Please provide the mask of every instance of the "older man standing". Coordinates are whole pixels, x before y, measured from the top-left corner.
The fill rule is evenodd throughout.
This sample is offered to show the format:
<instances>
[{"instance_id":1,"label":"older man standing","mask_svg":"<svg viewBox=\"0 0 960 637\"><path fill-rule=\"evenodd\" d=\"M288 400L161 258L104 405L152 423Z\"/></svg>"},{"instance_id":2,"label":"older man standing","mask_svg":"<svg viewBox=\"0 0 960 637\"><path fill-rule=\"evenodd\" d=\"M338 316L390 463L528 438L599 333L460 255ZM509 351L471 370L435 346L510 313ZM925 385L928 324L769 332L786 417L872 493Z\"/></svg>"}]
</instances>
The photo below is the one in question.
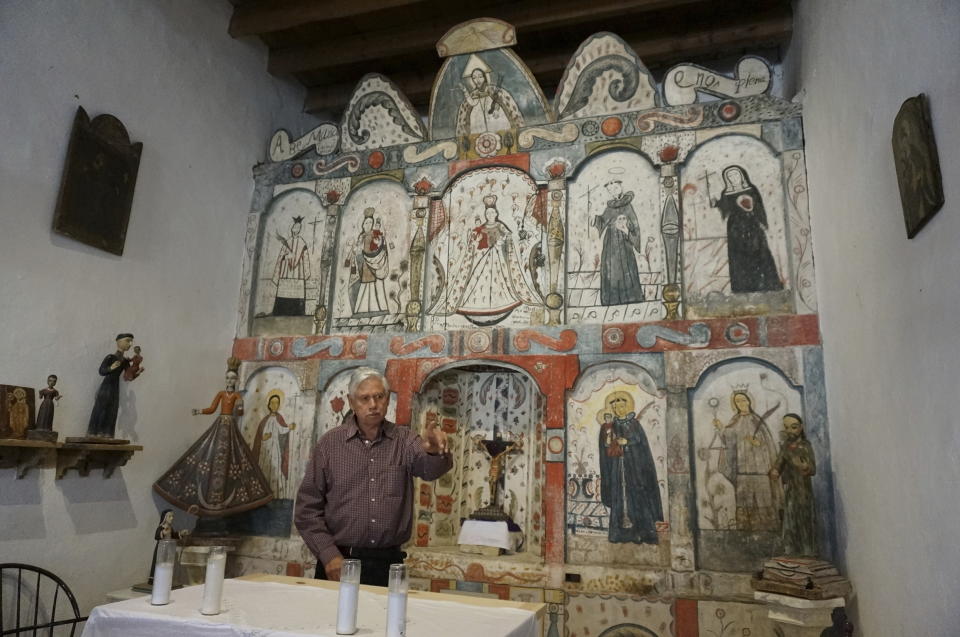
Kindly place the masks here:
<instances>
[{"instance_id":1,"label":"older man standing","mask_svg":"<svg viewBox=\"0 0 960 637\"><path fill-rule=\"evenodd\" d=\"M422 438L407 427L400 427L385 419L389 398L389 386L384 376L372 368L359 368L351 375L348 388L348 400L353 413L340 425L322 436L313 451L297 496L294 521L308 547L318 559L316 579L338 580L343 558L361 559L363 584L386 586L390 563L403 562L401 547L411 536L413 503L413 476L435 481L452 467L452 458L448 452L446 435L429 422Z\"/></svg>"}]
</instances>

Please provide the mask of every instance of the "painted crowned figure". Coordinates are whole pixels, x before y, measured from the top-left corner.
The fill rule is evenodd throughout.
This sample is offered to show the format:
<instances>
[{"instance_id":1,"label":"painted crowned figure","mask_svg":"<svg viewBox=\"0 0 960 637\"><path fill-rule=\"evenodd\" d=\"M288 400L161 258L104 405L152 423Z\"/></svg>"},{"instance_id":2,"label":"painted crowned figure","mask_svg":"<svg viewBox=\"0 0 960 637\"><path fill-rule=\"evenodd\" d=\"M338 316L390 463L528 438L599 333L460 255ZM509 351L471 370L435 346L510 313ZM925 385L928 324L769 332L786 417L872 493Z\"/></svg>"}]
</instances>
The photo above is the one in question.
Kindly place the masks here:
<instances>
[{"instance_id":1,"label":"painted crowned figure","mask_svg":"<svg viewBox=\"0 0 960 637\"><path fill-rule=\"evenodd\" d=\"M281 316L305 315L306 281L311 277L309 248L300 234L304 217L298 216L293 218L289 239L277 233L276 238L280 241L281 247L274 270L273 279L277 286L277 291L272 315Z\"/></svg>"},{"instance_id":2,"label":"painted crowned figure","mask_svg":"<svg viewBox=\"0 0 960 637\"><path fill-rule=\"evenodd\" d=\"M387 314L388 304L385 281L389 274L389 257L386 239L379 219L374 220L375 208L369 207L365 209L360 232L355 243L354 263L351 269L353 280L351 287L351 297L354 316L373 316Z\"/></svg>"},{"instance_id":3,"label":"painted crowned figure","mask_svg":"<svg viewBox=\"0 0 960 637\"><path fill-rule=\"evenodd\" d=\"M516 308L523 304L537 304L537 300L524 279L511 231L500 219L496 206L497 196L492 194L483 197L485 222L470 231L462 260L448 290L446 309L447 314L461 314L476 325L493 325L504 319Z\"/></svg>"},{"instance_id":4,"label":"painted crowned figure","mask_svg":"<svg viewBox=\"0 0 960 637\"><path fill-rule=\"evenodd\" d=\"M456 132L458 136L488 132L495 132L521 127L524 123L522 115L516 102L509 92L499 85L493 86L491 82L492 71L488 65L476 55L471 55L463 72L464 84L460 87L464 95L463 100L458 109L456 123Z\"/></svg>"}]
</instances>

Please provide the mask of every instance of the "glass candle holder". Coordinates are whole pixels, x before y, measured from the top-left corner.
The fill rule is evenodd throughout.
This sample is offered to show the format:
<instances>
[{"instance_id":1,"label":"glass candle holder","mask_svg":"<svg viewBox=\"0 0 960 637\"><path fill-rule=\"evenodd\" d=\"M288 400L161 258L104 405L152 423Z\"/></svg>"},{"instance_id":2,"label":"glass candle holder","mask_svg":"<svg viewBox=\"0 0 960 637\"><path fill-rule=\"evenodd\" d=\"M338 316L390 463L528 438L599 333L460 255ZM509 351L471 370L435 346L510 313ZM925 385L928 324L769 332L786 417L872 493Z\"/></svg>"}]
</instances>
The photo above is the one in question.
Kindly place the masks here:
<instances>
[{"instance_id":1,"label":"glass candle holder","mask_svg":"<svg viewBox=\"0 0 960 637\"><path fill-rule=\"evenodd\" d=\"M164 605L169 603L175 567L177 546L177 541L173 539L162 539L156 542L157 555L154 569L151 593L151 605Z\"/></svg>"},{"instance_id":2,"label":"glass candle holder","mask_svg":"<svg viewBox=\"0 0 960 637\"><path fill-rule=\"evenodd\" d=\"M221 613L222 594L225 574L226 556L226 549L222 546L212 546L208 555L201 611L205 615L215 615Z\"/></svg>"},{"instance_id":3,"label":"glass candle holder","mask_svg":"<svg viewBox=\"0 0 960 637\"><path fill-rule=\"evenodd\" d=\"M402 564L392 564L389 571L388 582L388 599L386 637L405 637L407 601L409 586L409 578L406 566Z\"/></svg>"},{"instance_id":4,"label":"glass candle holder","mask_svg":"<svg viewBox=\"0 0 960 637\"><path fill-rule=\"evenodd\" d=\"M358 601L361 572L361 561L356 559L345 559L341 565L339 587L339 595L336 632L342 635L351 635L357 632L357 619Z\"/></svg>"}]
</instances>

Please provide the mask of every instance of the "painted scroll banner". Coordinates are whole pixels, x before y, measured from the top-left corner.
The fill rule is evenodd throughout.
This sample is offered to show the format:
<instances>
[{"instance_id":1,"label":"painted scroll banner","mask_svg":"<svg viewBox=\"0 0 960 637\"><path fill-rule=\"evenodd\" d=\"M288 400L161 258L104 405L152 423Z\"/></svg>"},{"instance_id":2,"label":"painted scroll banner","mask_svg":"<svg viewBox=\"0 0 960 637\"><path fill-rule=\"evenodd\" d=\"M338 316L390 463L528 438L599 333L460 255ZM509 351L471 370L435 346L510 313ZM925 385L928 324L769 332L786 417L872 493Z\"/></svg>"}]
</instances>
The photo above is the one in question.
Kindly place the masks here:
<instances>
[{"instance_id":1,"label":"painted scroll banner","mask_svg":"<svg viewBox=\"0 0 960 637\"><path fill-rule=\"evenodd\" d=\"M663 81L664 98L668 105L683 105L697 103L699 92L723 98L743 97L763 94L769 91L771 75L770 68L766 61L756 56L745 56L738 61L732 78L697 65L689 64L681 64L670 69Z\"/></svg>"},{"instance_id":2,"label":"painted scroll banner","mask_svg":"<svg viewBox=\"0 0 960 637\"><path fill-rule=\"evenodd\" d=\"M322 123L301 137L291 141L289 133L282 129L275 132L270 141L269 155L272 161L284 161L295 157L308 151L312 148L321 156L331 154L336 151L339 141L339 127L332 123Z\"/></svg>"}]
</instances>

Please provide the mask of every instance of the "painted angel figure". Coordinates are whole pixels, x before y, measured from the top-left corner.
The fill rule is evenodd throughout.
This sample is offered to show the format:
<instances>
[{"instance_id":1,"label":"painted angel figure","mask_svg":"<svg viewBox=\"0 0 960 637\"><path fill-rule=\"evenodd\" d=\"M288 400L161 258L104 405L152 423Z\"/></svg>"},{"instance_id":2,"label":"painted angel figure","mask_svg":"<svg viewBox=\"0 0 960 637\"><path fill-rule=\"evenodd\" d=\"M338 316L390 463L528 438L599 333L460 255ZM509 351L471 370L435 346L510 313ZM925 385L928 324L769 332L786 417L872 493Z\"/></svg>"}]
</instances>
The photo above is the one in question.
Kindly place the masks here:
<instances>
[{"instance_id":1,"label":"painted angel figure","mask_svg":"<svg viewBox=\"0 0 960 637\"><path fill-rule=\"evenodd\" d=\"M503 320L515 309L523 304L538 304L536 298L524 279L517 252L510 229L500 220L496 206L497 195L488 195L483 198L484 207L484 223L473 228L468 235L468 242L456 276L451 280L447 298L446 310L448 314L460 314L476 325L493 325Z\"/></svg>"},{"instance_id":2,"label":"painted angel figure","mask_svg":"<svg viewBox=\"0 0 960 637\"><path fill-rule=\"evenodd\" d=\"M464 85L460 85L463 95L463 100L458 109L456 121L456 134L460 136L488 132L496 132L521 127L524 123L523 117L516 102L509 92L498 85L491 85L491 68L476 55L471 55L463 73Z\"/></svg>"}]
</instances>

